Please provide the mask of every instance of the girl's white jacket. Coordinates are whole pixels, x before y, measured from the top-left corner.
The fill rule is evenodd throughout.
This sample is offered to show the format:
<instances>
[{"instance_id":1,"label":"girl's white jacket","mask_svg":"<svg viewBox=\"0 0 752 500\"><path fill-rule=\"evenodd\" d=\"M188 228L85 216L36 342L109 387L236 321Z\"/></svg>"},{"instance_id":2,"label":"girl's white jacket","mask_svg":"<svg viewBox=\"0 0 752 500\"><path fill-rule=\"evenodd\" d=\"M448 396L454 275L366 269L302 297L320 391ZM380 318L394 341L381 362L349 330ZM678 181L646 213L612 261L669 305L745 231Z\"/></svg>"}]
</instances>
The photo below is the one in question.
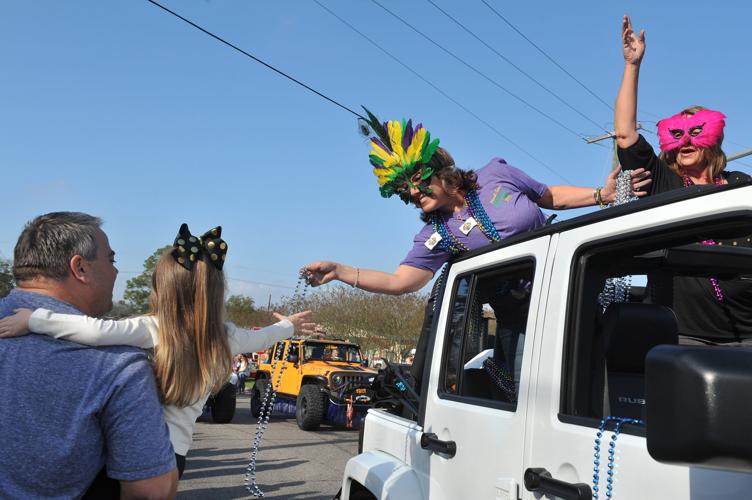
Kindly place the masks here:
<instances>
[{"instance_id":1,"label":"girl's white jacket","mask_svg":"<svg viewBox=\"0 0 752 500\"><path fill-rule=\"evenodd\" d=\"M87 345L96 346L128 345L148 349L155 347L158 342L157 322L156 317L148 315L120 320L103 320L86 316L55 313L45 309L37 309L31 315L29 321L29 331ZM276 342L291 337L294 333L294 326L289 320L283 320L273 325L257 330L251 330L240 328L229 322L225 323L230 348L233 355L264 350ZM171 441L176 454L185 456L191 447L193 430L197 418L201 415L204 405L210 394L207 392L192 405L184 407L164 405L164 417L169 428Z\"/></svg>"}]
</instances>

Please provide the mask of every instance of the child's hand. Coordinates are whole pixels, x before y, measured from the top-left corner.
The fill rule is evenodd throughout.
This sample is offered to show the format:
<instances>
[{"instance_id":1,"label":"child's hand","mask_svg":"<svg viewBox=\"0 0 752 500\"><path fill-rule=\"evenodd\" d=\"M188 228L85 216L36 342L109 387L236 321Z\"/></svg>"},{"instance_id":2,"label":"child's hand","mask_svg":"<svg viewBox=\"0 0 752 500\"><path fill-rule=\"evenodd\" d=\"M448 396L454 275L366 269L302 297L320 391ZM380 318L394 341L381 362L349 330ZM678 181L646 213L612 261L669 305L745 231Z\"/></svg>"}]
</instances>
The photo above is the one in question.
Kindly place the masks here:
<instances>
[{"instance_id":1,"label":"child's hand","mask_svg":"<svg viewBox=\"0 0 752 500\"><path fill-rule=\"evenodd\" d=\"M281 321L284 320L288 320L293 324L295 333L301 335L309 335L314 333L315 325L312 321L312 314L310 310L286 316L285 316L275 312L273 314L277 320Z\"/></svg>"},{"instance_id":2,"label":"child's hand","mask_svg":"<svg viewBox=\"0 0 752 500\"><path fill-rule=\"evenodd\" d=\"M0 320L0 338L8 338L20 336L29 333L28 325L29 323L29 319L33 311L29 309L14 309L15 314L4 318Z\"/></svg>"}]
</instances>

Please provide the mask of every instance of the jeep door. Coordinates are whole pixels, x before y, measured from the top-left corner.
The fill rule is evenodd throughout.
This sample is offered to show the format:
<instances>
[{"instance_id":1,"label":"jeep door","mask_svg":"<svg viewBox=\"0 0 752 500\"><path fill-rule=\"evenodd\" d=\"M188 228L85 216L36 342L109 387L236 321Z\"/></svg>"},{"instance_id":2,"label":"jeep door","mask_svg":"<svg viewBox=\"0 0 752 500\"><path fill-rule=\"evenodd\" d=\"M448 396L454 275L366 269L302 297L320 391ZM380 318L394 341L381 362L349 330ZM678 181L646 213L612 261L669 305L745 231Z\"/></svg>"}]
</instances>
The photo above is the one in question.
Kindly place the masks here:
<instances>
[{"instance_id":1,"label":"jeep door","mask_svg":"<svg viewBox=\"0 0 752 500\"><path fill-rule=\"evenodd\" d=\"M675 313L659 300L654 281L667 275L673 284L684 273L704 279L718 268L702 261L697 268L669 257L671 253L711 238L719 241L734 234L751 234L750 187L691 199L610 218L604 210L602 220L574 227L559 234L542 334L534 340L535 363L540 367L536 388L528 408L525 466L534 474L546 473L574 490L576 484L593 487L595 475L600 499L610 491L615 498L672 499L750 498L752 475L663 464L652 459L647 450L644 424L623 425L614 442L616 420L608 423L601 437L598 457L594 446L603 417L644 419L644 387L651 382L643 377L646 352L655 345L678 342ZM548 492L524 490L522 498L533 500ZM632 276L611 282L611 289L605 279ZM617 294L619 283L627 285Z\"/></svg>"},{"instance_id":2,"label":"jeep door","mask_svg":"<svg viewBox=\"0 0 752 500\"><path fill-rule=\"evenodd\" d=\"M536 370L531 361L542 292L546 287L545 270L550 237L542 236L488 252L453 264L450 269L438 323L425 408L421 446L431 452L424 472L428 499L485 498L517 500L523 473L522 465L526 428L526 415Z\"/></svg>"}]
</instances>

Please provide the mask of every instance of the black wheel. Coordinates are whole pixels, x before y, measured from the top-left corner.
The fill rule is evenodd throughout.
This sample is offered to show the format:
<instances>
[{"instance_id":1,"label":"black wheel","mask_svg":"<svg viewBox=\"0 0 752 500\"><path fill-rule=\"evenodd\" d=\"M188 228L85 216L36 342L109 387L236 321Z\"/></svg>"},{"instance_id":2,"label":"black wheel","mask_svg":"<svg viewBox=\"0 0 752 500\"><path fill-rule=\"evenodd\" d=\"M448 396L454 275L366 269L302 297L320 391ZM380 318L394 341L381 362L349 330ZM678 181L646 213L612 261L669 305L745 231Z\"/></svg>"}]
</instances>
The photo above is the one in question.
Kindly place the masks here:
<instances>
[{"instance_id":1,"label":"black wheel","mask_svg":"<svg viewBox=\"0 0 752 500\"><path fill-rule=\"evenodd\" d=\"M211 412L212 418L215 423L227 423L231 422L234 416L236 405L236 386L228 382L213 398L213 403L211 406Z\"/></svg>"},{"instance_id":2,"label":"black wheel","mask_svg":"<svg viewBox=\"0 0 752 500\"><path fill-rule=\"evenodd\" d=\"M252 392L250 402L250 409L252 417L257 418L260 416L261 406L262 404L267 382L266 380L260 379L255 382Z\"/></svg>"},{"instance_id":3,"label":"black wheel","mask_svg":"<svg viewBox=\"0 0 752 500\"><path fill-rule=\"evenodd\" d=\"M302 386L296 401L296 420L300 429L305 430L316 430L324 418L325 406L325 395L318 386L310 384Z\"/></svg>"}]
</instances>

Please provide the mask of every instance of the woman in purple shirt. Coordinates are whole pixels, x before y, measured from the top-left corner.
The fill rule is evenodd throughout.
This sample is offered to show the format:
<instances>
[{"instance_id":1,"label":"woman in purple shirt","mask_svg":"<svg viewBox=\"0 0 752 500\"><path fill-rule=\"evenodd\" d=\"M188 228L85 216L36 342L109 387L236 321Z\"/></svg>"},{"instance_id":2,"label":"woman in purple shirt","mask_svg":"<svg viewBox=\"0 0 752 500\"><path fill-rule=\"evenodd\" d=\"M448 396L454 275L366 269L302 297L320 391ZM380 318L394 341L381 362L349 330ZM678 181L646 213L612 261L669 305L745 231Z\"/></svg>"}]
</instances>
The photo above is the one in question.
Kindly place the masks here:
<instances>
[{"instance_id":1,"label":"woman in purple shirt","mask_svg":"<svg viewBox=\"0 0 752 500\"><path fill-rule=\"evenodd\" d=\"M368 110L368 124L377 136L372 138L370 159L383 197L397 195L406 203L412 203L422 211L421 217L425 224L415 237L413 247L395 271L391 273L354 267L334 262L320 261L306 265L309 282L315 286L337 280L366 291L396 295L417 291L428 283L439 268L452 256L542 226L545 221L541 208L564 209L607 204L615 199L617 169L609 175L604 187L546 186L499 158L495 158L476 172L457 168L449 152L438 146L438 138L432 141L427 130L419 123L414 129L411 121L392 121L381 124ZM643 169L632 171L634 191L648 184L650 180L640 180Z\"/></svg>"}]
</instances>

